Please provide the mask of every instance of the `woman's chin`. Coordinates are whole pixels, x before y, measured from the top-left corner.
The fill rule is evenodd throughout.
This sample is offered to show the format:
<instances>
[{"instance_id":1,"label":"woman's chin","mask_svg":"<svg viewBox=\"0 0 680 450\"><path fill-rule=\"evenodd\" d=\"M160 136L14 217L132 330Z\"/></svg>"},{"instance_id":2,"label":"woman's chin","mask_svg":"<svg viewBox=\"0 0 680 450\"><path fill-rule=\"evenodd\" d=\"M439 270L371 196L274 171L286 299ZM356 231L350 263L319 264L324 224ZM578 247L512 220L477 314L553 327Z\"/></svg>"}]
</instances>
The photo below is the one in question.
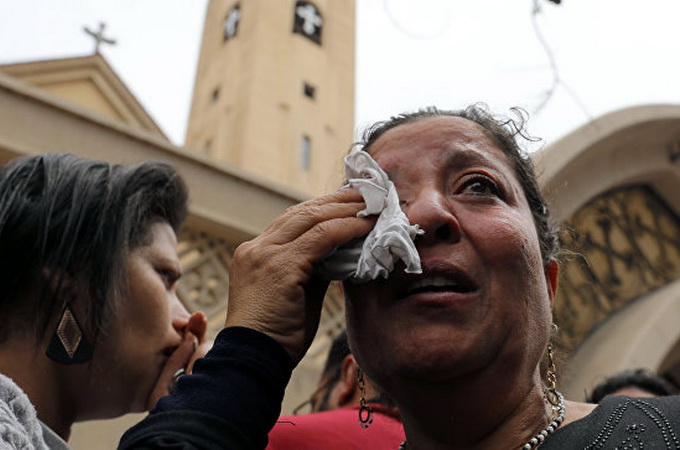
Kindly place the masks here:
<instances>
[{"instance_id":1,"label":"woman's chin","mask_svg":"<svg viewBox=\"0 0 680 450\"><path fill-rule=\"evenodd\" d=\"M465 376L480 369L480 360L474 357L475 352L449 345L438 345L434 346L414 346L409 349L402 349L395 360L376 368L383 375L388 377L395 376L403 382L431 384L441 382L449 382L453 379ZM383 378L377 374L376 379ZM384 368L391 365L389 370Z\"/></svg>"},{"instance_id":2,"label":"woman's chin","mask_svg":"<svg viewBox=\"0 0 680 450\"><path fill-rule=\"evenodd\" d=\"M404 377L416 381L421 381L429 383L444 382L448 382L455 378L461 377L473 372L476 368L471 365L477 361L470 361L469 358L460 358L450 357L446 359L440 358L420 358L403 367L402 372Z\"/></svg>"}]
</instances>

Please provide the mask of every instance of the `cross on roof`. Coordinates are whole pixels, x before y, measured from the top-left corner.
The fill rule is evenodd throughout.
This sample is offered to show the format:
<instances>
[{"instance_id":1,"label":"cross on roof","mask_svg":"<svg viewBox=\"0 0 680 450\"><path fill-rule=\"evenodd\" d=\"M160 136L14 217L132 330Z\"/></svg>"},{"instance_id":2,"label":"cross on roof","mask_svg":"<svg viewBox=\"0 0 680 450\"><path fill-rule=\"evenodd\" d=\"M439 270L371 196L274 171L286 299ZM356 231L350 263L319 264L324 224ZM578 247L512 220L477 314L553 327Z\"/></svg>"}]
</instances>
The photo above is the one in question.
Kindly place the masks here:
<instances>
[{"instance_id":1,"label":"cross on roof","mask_svg":"<svg viewBox=\"0 0 680 450\"><path fill-rule=\"evenodd\" d=\"M99 48L102 43L113 45L116 45L116 40L104 37L104 29L106 28L106 24L103 22L99 22L99 28L96 32L91 30L86 26L83 27L84 31L95 39L95 46L94 53L97 54L99 53Z\"/></svg>"}]
</instances>

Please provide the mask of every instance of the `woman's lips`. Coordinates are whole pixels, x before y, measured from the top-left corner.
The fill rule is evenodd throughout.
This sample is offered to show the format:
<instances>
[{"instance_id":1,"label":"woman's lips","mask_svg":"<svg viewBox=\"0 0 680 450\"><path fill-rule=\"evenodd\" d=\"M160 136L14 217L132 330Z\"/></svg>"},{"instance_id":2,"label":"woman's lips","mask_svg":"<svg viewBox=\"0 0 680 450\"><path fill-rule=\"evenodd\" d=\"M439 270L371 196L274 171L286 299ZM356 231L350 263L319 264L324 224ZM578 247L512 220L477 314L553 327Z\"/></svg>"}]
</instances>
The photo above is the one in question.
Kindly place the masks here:
<instances>
[{"instance_id":1,"label":"woman's lips","mask_svg":"<svg viewBox=\"0 0 680 450\"><path fill-rule=\"evenodd\" d=\"M473 291L474 287L466 280L462 280L458 277L454 277L443 275L438 275L434 276L426 276L414 283L407 291L407 295L411 295L422 292L450 292L465 293Z\"/></svg>"},{"instance_id":2,"label":"woman's lips","mask_svg":"<svg viewBox=\"0 0 680 450\"><path fill-rule=\"evenodd\" d=\"M400 293L399 297L404 297L422 294L440 294L444 293L455 294L467 294L476 291L478 288L474 281L463 272L459 270L453 269L448 271L430 271L414 277L410 277L410 282L404 286Z\"/></svg>"}]
</instances>

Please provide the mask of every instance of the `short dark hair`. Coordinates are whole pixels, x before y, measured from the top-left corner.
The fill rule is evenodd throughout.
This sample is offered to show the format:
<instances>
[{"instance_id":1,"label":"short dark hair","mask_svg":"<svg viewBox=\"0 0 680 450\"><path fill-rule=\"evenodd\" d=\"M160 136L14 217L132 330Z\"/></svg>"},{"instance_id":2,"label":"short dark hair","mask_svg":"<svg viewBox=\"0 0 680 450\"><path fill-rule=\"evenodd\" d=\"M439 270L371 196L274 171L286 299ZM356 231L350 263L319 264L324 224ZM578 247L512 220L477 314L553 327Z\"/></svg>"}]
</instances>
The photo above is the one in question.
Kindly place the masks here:
<instances>
[{"instance_id":1,"label":"short dark hair","mask_svg":"<svg viewBox=\"0 0 680 450\"><path fill-rule=\"evenodd\" d=\"M334 339L329 350L326 362L322 373L322 377L326 377L327 381L332 385L340 379L341 371L343 362L346 357L351 354L346 330L343 329Z\"/></svg>"},{"instance_id":2,"label":"short dark hair","mask_svg":"<svg viewBox=\"0 0 680 450\"><path fill-rule=\"evenodd\" d=\"M640 368L638 369L624 370L606 379L601 383L595 387L590 396L587 400L591 403L598 403L605 397L621 389L629 387L636 387L649 392L658 396L672 395L677 393L677 388L663 378L646 369Z\"/></svg>"},{"instance_id":3,"label":"short dark hair","mask_svg":"<svg viewBox=\"0 0 680 450\"><path fill-rule=\"evenodd\" d=\"M184 182L170 165L159 162L148 162L128 167L62 153L50 153L16 159L0 167L0 310L3 320L0 324L0 342L6 339L18 321L32 323L37 337L42 338L59 302L60 293L67 282L73 282L89 299L84 324L93 341L102 329L123 282L124 260L131 249L147 244L150 226L157 222L168 223L177 233L186 215L188 194Z\"/></svg>"},{"instance_id":4,"label":"short dark hair","mask_svg":"<svg viewBox=\"0 0 680 450\"><path fill-rule=\"evenodd\" d=\"M312 412L320 412L329 410L329 401L332 390L341 378L343 363L346 357L351 354L346 331L343 329L333 340L329 349L328 355L316 390L309 399L295 408L292 414L297 414L301 409L309 404L312 408ZM317 395L322 395L317 403Z\"/></svg>"},{"instance_id":5,"label":"short dark hair","mask_svg":"<svg viewBox=\"0 0 680 450\"><path fill-rule=\"evenodd\" d=\"M548 207L540 191L536 177L533 163L527 153L523 151L518 142L520 138L530 141L535 141L525 131L526 113L518 108L512 108L517 118L497 117L489 112L487 106L481 103L477 103L460 110L441 110L435 107L429 107L391 117L389 120L377 123L365 130L361 140L353 145L369 153L372 146L384 133L398 126L426 119L438 117L457 117L469 120L481 126L487 135L510 159L530 207L539 238L543 260L546 264L557 257L559 246L557 230L550 217Z\"/></svg>"}]
</instances>

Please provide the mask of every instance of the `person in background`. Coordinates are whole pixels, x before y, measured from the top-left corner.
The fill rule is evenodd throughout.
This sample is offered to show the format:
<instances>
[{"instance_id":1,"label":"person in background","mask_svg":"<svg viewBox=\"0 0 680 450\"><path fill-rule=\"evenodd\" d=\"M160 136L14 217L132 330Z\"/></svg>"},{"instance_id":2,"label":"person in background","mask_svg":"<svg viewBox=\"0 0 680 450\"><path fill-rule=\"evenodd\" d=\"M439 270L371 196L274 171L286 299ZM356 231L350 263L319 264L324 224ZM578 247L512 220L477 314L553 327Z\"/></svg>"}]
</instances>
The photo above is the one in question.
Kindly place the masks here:
<instances>
[{"instance_id":1,"label":"person in background","mask_svg":"<svg viewBox=\"0 0 680 450\"><path fill-rule=\"evenodd\" d=\"M177 234L186 214L187 190L179 175L165 163L147 163L126 167L60 153L19 158L0 166L0 389L0 448L66 448L73 422L108 418L151 409L162 395L167 394L175 376L190 369L194 359L205 352L206 319L201 313L189 314L177 298L175 289L182 273L176 250Z\"/></svg>"},{"instance_id":2,"label":"person in background","mask_svg":"<svg viewBox=\"0 0 680 450\"><path fill-rule=\"evenodd\" d=\"M632 397L652 397L674 395L678 393L678 389L666 380L647 369L641 368L622 371L607 378L601 383L596 386L593 390L587 401L591 403L599 403L607 396L622 395Z\"/></svg>"},{"instance_id":3,"label":"person in background","mask_svg":"<svg viewBox=\"0 0 680 450\"><path fill-rule=\"evenodd\" d=\"M363 374L359 375L359 369L350 350L346 332L344 329L333 341L321 376L317 388L308 402L297 408L310 404L312 414L281 416L269 434L268 450L312 450L321 448L328 449L359 449L364 448L393 450L404 440L404 433L398 412L394 406L385 395L380 393L369 378ZM361 427L360 414L367 415L369 407L373 414L372 423L367 427Z\"/></svg>"}]
</instances>

